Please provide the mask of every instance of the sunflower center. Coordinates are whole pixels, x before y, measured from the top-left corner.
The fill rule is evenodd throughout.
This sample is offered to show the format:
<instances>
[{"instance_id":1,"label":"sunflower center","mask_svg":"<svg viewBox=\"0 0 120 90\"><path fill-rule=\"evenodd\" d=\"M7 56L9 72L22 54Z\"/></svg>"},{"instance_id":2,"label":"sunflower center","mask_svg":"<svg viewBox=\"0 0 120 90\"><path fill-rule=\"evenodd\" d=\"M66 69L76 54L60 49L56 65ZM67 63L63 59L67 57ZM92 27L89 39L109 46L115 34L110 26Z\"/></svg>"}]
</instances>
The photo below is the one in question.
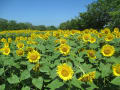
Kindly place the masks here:
<instances>
[{"instance_id":1,"label":"sunflower center","mask_svg":"<svg viewBox=\"0 0 120 90\"><path fill-rule=\"evenodd\" d=\"M30 57L31 60L36 60L38 56L34 54L33 53Z\"/></svg>"},{"instance_id":2,"label":"sunflower center","mask_svg":"<svg viewBox=\"0 0 120 90\"><path fill-rule=\"evenodd\" d=\"M94 53L93 52L89 52L89 55L92 57L94 57Z\"/></svg>"},{"instance_id":3,"label":"sunflower center","mask_svg":"<svg viewBox=\"0 0 120 90\"><path fill-rule=\"evenodd\" d=\"M63 69L61 72L62 76L66 77L70 74L69 73L68 71Z\"/></svg>"},{"instance_id":4,"label":"sunflower center","mask_svg":"<svg viewBox=\"0 0 120 90\"><path fill-rule=\"evenodd\" d=\"M104 52L106 54L110 54L111 50L109 49L105 49Z\"/></svg>"},{"instance_id":5,"label":"sunflower center","mask_svg":"<svg viewBox=\"0 0 120 90\"><path fill-rule=\"evenodd\" d=\"M84 36L84 39L87 40L90 38L88 36Z\"/></svg>"},{"instance_id":6,"label":"sunflower center","mask_svg":"<svg viewBox=\"0 0 120 90\"><path fill-rule=\"evenodd\" d=\"M6 48L5 51L5 53L8 53L9 51L10 50Z\"/></svg>"},{"instance_id":7,"label":"sunflower center","mask_svg":"<svg viewBox=\"0 0 120 90\"><path fill-rule=\"evenodd\" d=\"M63 47L62 50L63 52L67 52L67 48L65 47Z\"/></svg>"},{"instance_id":8,"label":"sunflower center","mask_svg":"<svg viewBox=\"0 0 120 90\"><path fill-rule=\"evenodd\" d=\"M18 55L23 55L23 51L18 51Z\"/></svg>"},{"instance_id":9,"label":"sunflower center","mask_svg":"<svg viewBox=\"0 0 120 90\"><path fill-rule=\"evenodd\" d=\"M23 44L20 44L19 47L22 48L23 46Z\"/></svg>"}]
</instances>

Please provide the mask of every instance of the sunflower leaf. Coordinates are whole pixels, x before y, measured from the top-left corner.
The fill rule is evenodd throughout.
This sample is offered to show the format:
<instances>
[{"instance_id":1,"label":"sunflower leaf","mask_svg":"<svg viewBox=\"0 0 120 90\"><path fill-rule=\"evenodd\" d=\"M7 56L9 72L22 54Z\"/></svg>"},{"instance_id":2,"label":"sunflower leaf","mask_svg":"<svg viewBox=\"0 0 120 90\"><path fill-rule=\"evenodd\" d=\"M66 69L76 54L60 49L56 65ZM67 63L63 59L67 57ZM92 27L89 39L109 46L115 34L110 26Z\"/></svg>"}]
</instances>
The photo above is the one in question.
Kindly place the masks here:
<instances>
[{"instance_id":1,"label":"sunflower leaf","mask_svg":"<svg viewBox=\"0 0 120 90\"><path fill-rule=\"evenodd\" d=\"M117 77L110 82L115 85L120 85L120 77Z\"/></svg>"}]
</instances>

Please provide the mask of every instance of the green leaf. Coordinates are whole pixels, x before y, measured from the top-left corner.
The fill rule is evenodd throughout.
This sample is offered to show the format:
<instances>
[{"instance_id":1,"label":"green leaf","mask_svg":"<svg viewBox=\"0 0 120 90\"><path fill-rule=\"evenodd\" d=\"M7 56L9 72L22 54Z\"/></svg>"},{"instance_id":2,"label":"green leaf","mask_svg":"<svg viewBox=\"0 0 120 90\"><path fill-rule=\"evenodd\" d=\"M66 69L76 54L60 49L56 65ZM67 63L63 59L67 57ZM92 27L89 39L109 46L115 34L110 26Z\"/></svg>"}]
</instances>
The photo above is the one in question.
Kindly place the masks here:
<instances>
[{"instance_id":1,"label":"green leaf","mask_svg":"<svg viewBox=\"0 0 120 90\"><path fill-rule=\"evenodd\" d=\"M38 78L33 78L32 82L34 86L40 89L42 88L43 83L43 79L44 78L40 77L37 79Z\"/></svg>"},{"instance_id":2,"label":"green leaf","mask_svg":"<svg viewBox=\"0 0 120 90\"><path fill-rule=\"evenodd\" d=\"M50 70L48 66L44 64L44 65L40 67L40 71L43 72L49 72Z\"/></svg>"},{"instance_id":3,"label":"green leaf","mask_svg":"<svg viewBox=\"0 0 120 90\"><path fill-rule=\"evenodd\" d=\"M24 80L29 78L30 76L30 72L28 70L24 70L21 74L20 80Z\"/></svg>"},{"instance_id":4,"label":"green leaf","mask_svg":"<svg viewBox=\"0 0 120 90\"><path fill-rule=\"evenodd\" d=\"M120 87L120 77L117 77L111 81L112 84L119 85Z\"/></svg>"},{"instance_id":5,"label":"green leaf","mask_svg":"<svg viewBox=\"0 0 120 90\"><path fill-rule=\"evenodd\" d=\"M56 79L53 81L49 84L48 83L48 87L54 90L57 88L59 88L64 85L64 83L59 81L60 80Z\"/></svg>"},{"instance_id":6,"label":"green leaf","mask_svg":"<svg viewBox=\"0 0 120 90\"><path fill-rule=\"evenodd\" d=\"M26 86L27 87L22 87L22 90L30 90L30 87Z\"/></svg>"},{"instance_id":7,"label":"green leaf","mask_svg":"<svg viewBox=\"0 0 120 90\"><path fill-rule=\"evenodd\" d=\"M81 88L81 84L83 83L76 78L73 78L71 82L72 85L78 88Z\"/></svg>"},{"instance_id":8,"label":"green leaf","mask_svg":"<svg viewBox=\"0 0 120 90\"><path fill-rule=\"evenodd\" d=\"M4 72L4 68L0 68L0 77Z\"/></svg>"},{"instance_id":9,"label":"green leaf","mask_svg":"<svg viewBox=\"0 0 120 90\"><path fill-rule=\"evenodd\" d=\"M11 76L13 77L7 78L7 79L10 84L12 84L19 83L19 79L18 76L14 75Z\"/></svg>"},{"instance_id":10,"label":"green leaf","mask_svg":"<svg viewBox=\"0 0 120 90\"><path fill-rule=\"evenodd\" d=\"M89 82L87 83L91 86L85 90L95 90L93 89L98 88L93 82Z\"/></svg>"},{"instance_id":11,"label":"green leaf","mask_svg":"<svg viewBox=\"0 0 120 90\"><path fill-rule=\"evenodd\" d=\"M28 62L27 67L28 71L32 70L32 68L36 65L29 63Z\"/></svg>"},{"instance_id":12,"label":"green leaf","mask_svg":"<svg viewBox=\"0 0 120 90\"><path fill-rule=\"evenodd\" d=\"M111 65L112 64L106 64L100 63L100 70L102 71L102 75L101 73L102 77L105 77L110 75L111 72L112 74Z\"/></svg>"},{"instance_id":13,"label":"green leaf","mask_svg":"<svg viewBox=\"0 0 120 90\"><path fill-rule=\"evenodd\" d=\"M3 85L0 85L0 90L5 90L5 84L1 84Z\"/></svg>"}]
</instances>

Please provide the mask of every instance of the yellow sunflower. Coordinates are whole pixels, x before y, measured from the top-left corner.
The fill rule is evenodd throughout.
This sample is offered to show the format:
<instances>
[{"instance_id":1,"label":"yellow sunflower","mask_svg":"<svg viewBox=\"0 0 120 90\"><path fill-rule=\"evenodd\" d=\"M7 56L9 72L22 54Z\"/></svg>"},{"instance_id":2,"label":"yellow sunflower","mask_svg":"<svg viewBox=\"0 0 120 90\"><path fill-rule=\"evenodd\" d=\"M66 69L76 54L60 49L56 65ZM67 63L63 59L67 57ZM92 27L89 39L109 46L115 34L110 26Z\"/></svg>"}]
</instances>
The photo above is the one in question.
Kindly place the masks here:
<instances>
[{"instance_id":1,"label":"yellow sunflower","mask_svg":"<svg viewBox=\"0 0 120 90\"><path fill-rule=\"evenodd\" d=\"M62 39L64 38L60 39L60 44L65 44L66 43L66 39Z\"/></svg>"},{"instance_id":2,"label":"yellow sunflower","mask_svg":"<svg viewBox=\"0 0 120 90\"><path fill-rule=\"evenodd\" d=\"M89 58L94 59L96 59L96 55L95 57L96 51L94 50L87 50L87 54Z\"/></svg>"},{"instance_id":3,"label":"yellow sunflower","mask_svg":"<svg viewBox=\"0 0 120 90\"><path fill-rule=\"evenodd\" d=\"M22 49L18 49L20 50L16 50L16 54L19 56L23 56L24 54L24 50Z\"/></svg>"},{"instance_id":4,"label":"yellow sunflower","mask_svg":"<svg viewBox=\"0 0 120 90\"><path fill-rule=\"evenodd\" d=\"M72 79L73 73L74 73L71 67L69 66L65 63L63 64L62 64L58 66L57 67L57 73L60 78L65 81Z\"/></svg>"},{"instance_id":5,"label":"yellow sunflower","mask_svg":"<svg viewBox=\"0 0 120 90\"><path fill-rule=\"evenodd\" d=\"M12 42L12 38L8 38L8 43L11 43Z\"/></svg>"},{"instance_id":6,"label":"yellow sunflower","mask_svg":"<svg viewBox=\"0 0 120 90\"><path fill-rule=\"evenodd\" d=\"M103 46L101 50L101 54L102 52L103 56L107 56L108 57L113 55L115 51L115 50L114 46L112 46L107 44Z\"/></svg>"},{"instance_id":7,"label":"yellow sunflower","mask_svg":"<svg viewBox=\"0 0 120 90\"><path fill-rule=\"evenodd\" d=\"M19 48L24 48L24 43L18 43L17 46Z\"/></svg>"},{"instance_id":8,"label":"yellow sunflower","mask_svg":"<svg viewBox=\"0 0 120 90\"><path fill-rule=\"evenodd\" d=\"M96 38L92 37L91 37L89 41L91 42L89 43L92 43L96 42Z\"/></svg>"},{"instance_id":9,"label":"yellow sunflower","mask_svg":"<svg viewBox=\"0 0 120 90\"><path fill-rule=\"evenodd\" d=\"M87 74L85 74L78 79L79 80L84 82L88 82L88 81L92 82L93 80L94 78L95 80L95 75L96 71L92 71L94 72L90 72Z\"/></svg>"},{"instance_id":10,"label":"yellow sunflower","mask_svg":"<svg viewBox=\"0 0 120 90\"><path fill-rule=\"evenodd\" d=\"M61 44L59 48L60 52L65 55L67 55L70 51L70 46L66 44Z\"/></svg>"},{"instance_id":11,"label":"yellow sunflower","mask_svg":"<svg viewBox=\"0 0 120 90\"><path fill-rule=\"evenodd\" d=\"M105 40L106 41L112 41L114 39L114 35L111 33L110 33L106 35Z\"/></svg>"},{"instance_id":12,"label":"yellow sunflower","mask_svg":"<svg viewBox=\"0 0 120 90\"><path fill-rule=\"evenodd\" d=\"M9 47L6 47L2 48L2 51L4 55L9 55L10 51L10 48Z\"/></svg>"},{"instance_id":13,"label":"yellow sunflower","mask_svg":"<svg viewBox=\"0 0 120 90\"><path fill-rule=\"evenodd\" d=\"M27 57L29 60L29 62L31 62L35 63L39 61L40 57L40 55L37 51L33 50L33 51L28 53Z\"/></svg>"},{"instance_id":14,"label":"yellow sunflower","mask_svg":"<svg viewBox=\"0 0 120 90\"><path fill-rule=\"evenodd\" d=\"M112 66L114 76L115 75L116 76L120 76L120 64L117 64Z\"/></svg>"},{"instance_id":15,"label":"yellow sunflower","mask_svg":"<svg viewBox=\"0 0 120 90\"><path fill-rule=\"evenodd\" d=\"M5 42L7 43L4 43L4 47L9 47L9 43Z\"/></svg>"},{"instance_id":16,"label":"yellow sunflower","mask_svg":"<svg viewBox=\"0 0 120 90\"><path fill-rule=\"evenodd\" d=\"M88 42L91 38L91 35L89 34L84 34L82 37L82 38L84 42Z\"/></svg>"}]
</instances>

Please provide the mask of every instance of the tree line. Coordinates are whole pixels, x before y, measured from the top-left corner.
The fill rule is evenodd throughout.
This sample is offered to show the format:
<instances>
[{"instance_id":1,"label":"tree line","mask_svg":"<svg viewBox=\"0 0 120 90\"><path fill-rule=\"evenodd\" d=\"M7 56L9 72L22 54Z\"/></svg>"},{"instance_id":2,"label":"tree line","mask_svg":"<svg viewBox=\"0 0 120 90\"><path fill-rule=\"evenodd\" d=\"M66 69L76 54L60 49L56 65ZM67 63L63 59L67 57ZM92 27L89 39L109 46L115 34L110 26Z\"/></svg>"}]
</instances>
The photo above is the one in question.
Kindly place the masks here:
<instances>
[{"instance_id":1,"label":"tree line","mask_svg":"<svg viewBox=\"0 0 120 90\"><path fill-rule=\"evenodd\" d=\"M72 19L65 22L61 23L59 27L61 28L59 29L76 29L80 30L88 28L101 29L105 27L108 27L112 29L116 27L120 28L120 0L99 0L95 1L87 6L87 11L79 14L80 15Z\"/></svg>"},{"instance_id":2,"label":"tree line","mask_svg":"<svg viewBox=\"0 0 120 90\"><path fill-rule=\"evenodd\" d=\"M0 19L0 30L19 30L26 29L39 30L56 30L57 28L58 27L52 26L38 25L32 25L32 24L28 22L24 23L22 22L18 23L14 20L8 20L1 18Z\"/></svg>"}]
</instances>

